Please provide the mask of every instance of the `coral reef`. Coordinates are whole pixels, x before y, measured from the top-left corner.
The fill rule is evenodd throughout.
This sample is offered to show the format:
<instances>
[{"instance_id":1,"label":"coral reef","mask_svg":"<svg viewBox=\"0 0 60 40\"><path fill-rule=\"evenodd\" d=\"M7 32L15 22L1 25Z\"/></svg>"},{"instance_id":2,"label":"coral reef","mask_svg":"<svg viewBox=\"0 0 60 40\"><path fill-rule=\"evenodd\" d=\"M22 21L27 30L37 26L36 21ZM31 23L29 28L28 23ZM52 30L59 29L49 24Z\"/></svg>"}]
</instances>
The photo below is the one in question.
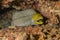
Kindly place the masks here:
<instances>
[{"instance_id":1,"label":"coral reef","mask_svg":"<svg viewBox=\"0 0 60 40\"><path fill-rule=\"evenodd\" d=\"M21 27L17 27L17 26L13 28L9 28L11 27L4 29L0 30L0 39L9 40L60 40L60 26L58 29L58 26L54 27L50 27L49 25L43 26L45 25L41 26L33 26Z\"/></svg>"},{"instance_id":2,"label":"coral reef","mask_svg":"<svg viewBox=\"0 0 60 40\"><path fill-rule=\"evenodd\" d=\"M0 27L2 27L3 29L0 30L0 40L60 40L60 1L57 0L57 1L53 1L53 0L2 0L0 1L0 18L1 20L0 20ZM40 26L38 24L37 26L24 26L24 27L12 26L11 28L10 24L12 20L12 14L13 14L13 10L18 10L18 11L21 11L22 10L30 9L31 7L33 9L36 11L42 14L42 16L43 16L47 18L45 26L44 24ZM4 13L5 11L2 10L7 10L8 12ZM7 27L7 26L10 26L10 27ZM5 28L6 26L7 28ZM8 9L9 9L9 10ZM4 27L4 28L3 27Z\"/></svg>"}]
</instances>

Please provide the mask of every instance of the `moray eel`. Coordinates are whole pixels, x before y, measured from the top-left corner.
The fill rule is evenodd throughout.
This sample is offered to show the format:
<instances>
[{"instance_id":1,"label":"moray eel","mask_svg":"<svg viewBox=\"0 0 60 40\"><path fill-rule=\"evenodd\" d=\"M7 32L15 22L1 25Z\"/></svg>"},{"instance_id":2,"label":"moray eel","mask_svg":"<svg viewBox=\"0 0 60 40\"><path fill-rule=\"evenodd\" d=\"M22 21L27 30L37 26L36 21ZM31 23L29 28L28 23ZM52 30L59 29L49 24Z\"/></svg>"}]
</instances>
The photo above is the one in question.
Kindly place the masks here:
<instances>
[{"instance_id":1,"label":"moray eel","mask_svg":"<svg viewBox=\"0 0 60 40\"><path fill-rule=\"evenodd\" d=\"M35 13L32 18L32 22L36 22L35 23L40 25L43 24L43 16L39 13Z\"/></svg>"}]
</instances>

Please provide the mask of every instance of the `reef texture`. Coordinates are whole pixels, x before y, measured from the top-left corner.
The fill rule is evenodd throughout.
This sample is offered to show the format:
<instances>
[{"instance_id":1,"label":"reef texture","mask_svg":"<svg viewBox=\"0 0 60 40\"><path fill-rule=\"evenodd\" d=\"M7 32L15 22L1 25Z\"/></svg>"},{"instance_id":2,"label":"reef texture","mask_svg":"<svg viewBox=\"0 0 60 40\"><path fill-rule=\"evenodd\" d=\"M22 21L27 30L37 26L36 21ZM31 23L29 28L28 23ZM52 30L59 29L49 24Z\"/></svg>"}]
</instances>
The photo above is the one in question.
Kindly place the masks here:
<instances>
[{"instance_id":1,"label":"reef texture","mask_svg":"<svg viewBox=\"0 0 60 40\"><path fill-rule=\"evenodd\" d=\"M58 26L54 27L50 27L49 25L43 26L45 25L41 26L32 26L22 27L18 27L10 28L11 26L8 28L0 30L0 40L60 40L60 28ZM13 27L13 26L12 25L12 27Z\"/></svg>"}]
</instances>

